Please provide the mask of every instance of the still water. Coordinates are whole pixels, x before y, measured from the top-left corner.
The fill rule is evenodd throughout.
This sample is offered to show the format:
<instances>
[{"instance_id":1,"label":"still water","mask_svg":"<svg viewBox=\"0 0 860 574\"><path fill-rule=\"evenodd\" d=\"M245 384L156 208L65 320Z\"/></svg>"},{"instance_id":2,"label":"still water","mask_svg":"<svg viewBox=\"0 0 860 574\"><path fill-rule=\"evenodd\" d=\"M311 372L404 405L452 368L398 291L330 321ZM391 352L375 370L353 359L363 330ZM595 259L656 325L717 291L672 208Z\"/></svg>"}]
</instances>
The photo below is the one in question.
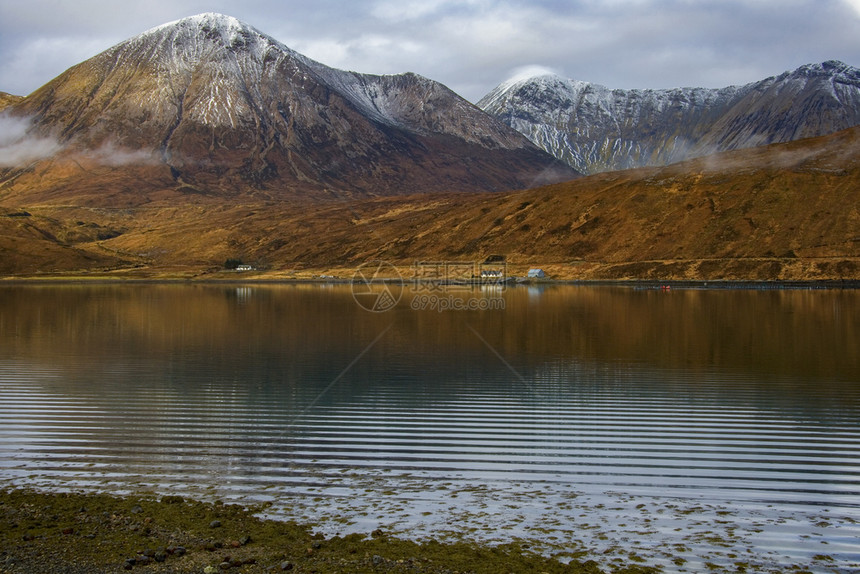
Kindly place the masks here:
<instances>
[{"instance_id":1,"label":"still water","mask_svg":"<svg viewBox=\"0 0 860 574\"><path fill-rule=\"evenodd\" d=\"M326 534L383 530L417 538L524 541L561 559L594 559L608 567L633 561L677 571L700 571L708 565L756 570L799 565L817 571L844 572L860 569L860 292L848 290L642 290L618 287L515 287L500 291L464 291L444 296L480 303L459 311L418 304L420 294L405 289L398 305L385 312L367 312L347 286L302 285L80 286L0 286L0 486L168 494L269 503L269 516L307 521Z\"/></svg>"}]
</instances>

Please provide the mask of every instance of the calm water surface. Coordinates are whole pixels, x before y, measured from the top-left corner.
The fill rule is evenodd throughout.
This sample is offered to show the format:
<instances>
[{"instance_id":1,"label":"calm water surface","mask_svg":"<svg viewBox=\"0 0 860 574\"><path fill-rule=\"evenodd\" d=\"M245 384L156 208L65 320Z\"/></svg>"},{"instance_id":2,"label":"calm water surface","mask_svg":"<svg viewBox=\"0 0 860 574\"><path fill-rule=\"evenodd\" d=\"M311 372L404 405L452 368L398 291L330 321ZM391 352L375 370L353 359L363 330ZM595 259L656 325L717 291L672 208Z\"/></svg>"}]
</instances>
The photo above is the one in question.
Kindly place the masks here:
<instances>
[{"instance_id":1,"label":"calm water surface","mask_svg":"<svg viewBox=\"0 0 860 574\"><path fill-rule=\"evenodd\" d=\"M456 298L502 302L471 311L414 310L415 293L407 290L394 310L372 314L357 304L348 286L141 286L0 286L0 485L116 492L141 492L270 502L269 515L310 522L327 534L383 529L414 537L461 538L489 541L526 540L549 554L594 559L606 566L639 560L675 571L700 571L706 564L754 570L798 565L824 572L857 571L860 560L860 292L796 290L675 290L670 292L603 287L510 288L505 291L462 291Z\"/></svg>"}]
</instances>

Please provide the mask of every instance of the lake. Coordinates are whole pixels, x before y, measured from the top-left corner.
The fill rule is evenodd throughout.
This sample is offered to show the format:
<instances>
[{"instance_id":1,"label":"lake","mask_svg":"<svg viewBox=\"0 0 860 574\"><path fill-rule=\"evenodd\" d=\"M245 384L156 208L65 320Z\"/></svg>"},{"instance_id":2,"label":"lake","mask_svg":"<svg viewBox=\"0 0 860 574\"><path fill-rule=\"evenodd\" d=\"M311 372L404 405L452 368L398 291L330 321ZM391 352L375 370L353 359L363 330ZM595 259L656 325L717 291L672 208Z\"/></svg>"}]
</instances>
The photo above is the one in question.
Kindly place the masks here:
<instances>
[{"instance_id":1,"label":"lake","mask_svg":"<svg viewBox=\"0 0 860 574\"><path fill-rule=\"evenodd\" d=\"M358 293L347 285L144 284L140 285L8 285L0 287L0 486L118 493L143 492L269 503L267 516L308 522L327 535L383 530L419 539L520 540L561 559L594 559L606 567L632 562L662 566L668 571L802 566L816 571L845 572L860 568L860 292L854 290L658 289L600 286L516 286L501 290L449 286L436 293L408 286L401 291Z\"/></svg>"}]
</instances>

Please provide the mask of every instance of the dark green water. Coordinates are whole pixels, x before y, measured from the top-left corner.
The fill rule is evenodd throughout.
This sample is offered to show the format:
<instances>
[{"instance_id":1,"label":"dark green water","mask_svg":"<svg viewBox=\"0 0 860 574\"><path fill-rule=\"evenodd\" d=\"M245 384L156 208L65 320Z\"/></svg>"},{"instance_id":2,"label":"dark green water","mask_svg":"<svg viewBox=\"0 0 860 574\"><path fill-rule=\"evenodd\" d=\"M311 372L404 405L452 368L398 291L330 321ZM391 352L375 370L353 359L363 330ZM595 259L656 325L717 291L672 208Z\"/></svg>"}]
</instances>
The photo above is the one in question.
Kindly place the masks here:
<instances>
[{"instance_id":1,"label":"dark green water","mask_svg":"<svg viewBox=\"0 0 860 574\"><path fill-rule=\"evenodd\" d=\"M377 314L363 309L348 286L0 286L0 484L119 492L140 491L272 502L271 515L313 522L326 533L387 529L413 536L456 537L494 541L522 538L563 557L583 548L605 565L640 557L673 571L700 571L706 563L754 569L800 565L819 571L852 571L860 562L860 292L808 290L644 290L604 287L511 288L504 291L459 291L444 294L478 310L440 312L407 288L394 308Z\"/></svg>"}]
</instances>

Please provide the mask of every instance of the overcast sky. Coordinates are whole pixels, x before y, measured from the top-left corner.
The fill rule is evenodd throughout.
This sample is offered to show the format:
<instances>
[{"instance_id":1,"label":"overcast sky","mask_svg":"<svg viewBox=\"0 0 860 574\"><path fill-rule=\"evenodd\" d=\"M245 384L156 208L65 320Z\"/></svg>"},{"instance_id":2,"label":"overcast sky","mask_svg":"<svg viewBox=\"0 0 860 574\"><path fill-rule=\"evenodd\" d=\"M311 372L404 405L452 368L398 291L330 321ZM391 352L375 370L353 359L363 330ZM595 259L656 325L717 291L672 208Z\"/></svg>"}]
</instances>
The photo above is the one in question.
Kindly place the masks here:
<instances>
[{"instance_id":1,"label":"overcast sky","mask_svg":"<svg viewBox=\"0 0 860 574\"><path fill-rule=\"evenodd\" d=\"M301 53L332 67L378 74L412 71L442 82L474 102L496 85L526 68L547 69L567 77L599 83L614 88L722 87L759 80L808 63L834 59L860 67L860 0L280 0L0 0L0 90L25 96L66 69L123 40L162 23L203 12L219 12L239 18Z\"/></svg>"}]
</instances>

